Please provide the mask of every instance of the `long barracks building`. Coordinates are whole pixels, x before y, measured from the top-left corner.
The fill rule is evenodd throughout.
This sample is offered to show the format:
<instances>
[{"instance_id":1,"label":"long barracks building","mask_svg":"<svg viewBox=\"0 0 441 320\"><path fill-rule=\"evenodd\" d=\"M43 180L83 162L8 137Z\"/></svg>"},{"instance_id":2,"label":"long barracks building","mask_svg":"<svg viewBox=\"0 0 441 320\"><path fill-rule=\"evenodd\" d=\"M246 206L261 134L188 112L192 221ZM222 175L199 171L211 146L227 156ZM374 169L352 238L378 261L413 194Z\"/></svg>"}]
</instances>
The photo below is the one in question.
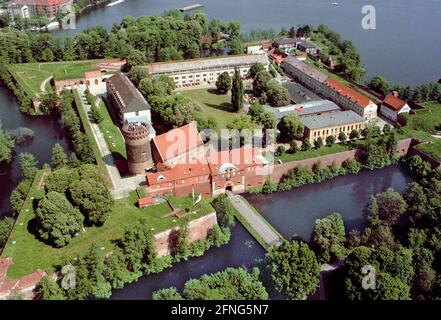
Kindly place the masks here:
<instances>
[{"instance_id":1,"label":"long barracks building","mask_svg":"<svg viewBox=\"0 0 441 320\"><path fill-rule=\"evenodd\" d=\"M246 55L230 56L202 59L186 60L175 62L165 62L149 64L146 66L148 69L151 75L156 76L166 75L171 77L175 82L177 88L202 85L216 82L219 75L224 72L228 72L231 77L234 73L234 68L239 68L242 77L246 77L252 65L256 63L261 63L268 71L269 61L266 54L260 54L258 55Z\"/></svg>"},{"instance_id":2,"label":"long barracks building","mask_svg":"<svg viewBox=\"0 0 441 320\"><path fill-rule=\"evenodd\" d=\"M370 99L366 96L330 77L324 74L318 70L304 63L293 57L288 56L281 65L284 71L291 76L307 87L333 101L345 110L351 110L358 114L365 120L371 120L377 116L377 110L378 106Z\"/></svg>"}]
</instances>

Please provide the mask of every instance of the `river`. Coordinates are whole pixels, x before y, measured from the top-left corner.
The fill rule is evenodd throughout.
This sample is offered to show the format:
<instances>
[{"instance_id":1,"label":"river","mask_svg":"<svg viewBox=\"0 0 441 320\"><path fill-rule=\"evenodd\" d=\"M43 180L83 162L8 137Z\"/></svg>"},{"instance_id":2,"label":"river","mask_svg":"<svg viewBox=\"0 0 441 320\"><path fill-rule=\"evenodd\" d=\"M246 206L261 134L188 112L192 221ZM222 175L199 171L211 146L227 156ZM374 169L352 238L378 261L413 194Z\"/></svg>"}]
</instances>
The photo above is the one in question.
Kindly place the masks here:
<instances>
[{"instance_id":1,"label":"river","mask_svg":"<svg viewBox=\"0 0 441 320\"><path fill-rule=\"evenodd\" d=\"M326 216L334 212L340 213L345 221L345 226L347 231L354 229L362 230L365 225L363 214L371 195L384 191L391 186L395 191L402 192L407 191L408 183L413 180L399 164L373 171L365 171L355 175L341 176L321 183L304 186L293 190L266 195L255 194L246 196L247 200L287 239L297 237L309 242L315 220Z\"/></svg>"},{"instance_id":2,"label":"river","mask_svg":"<svg viewBox=\"0 0 441 320\"><path fill-rule=\"evenodd\" d=\"M34 138L25 145L15 146L15 155L13 160L10 164L0 166L0 218L11 214L10 210L9 199L11 193L21 179L21 174L19 168L18 154L22 152L29 152L33 154L39 162L39 166L50 162L52 146L56 143L60 143L67 151L71 150L69 146L59 119L51 117L30 117L23 114L19 111L19 106L14 96L7 88L0 86L0 119L4 130L13 130L19 127L28 127L34 131Z\"/></svg>"},{"instance_id":3,"label":"river","mask_svg":"<svg viewBox=\"0 0 441 320\"><path fill-rule=\"evenodd\" d=\"M368 69L367 78L377 75L382 75L392 82L413 85L441 79L441 41L439 34L441 27L441 0L372 0L368 1L358 0L340 0L338 6L332 6L332 0L243 0L229 1L207 0L160 0L128 0L111 7L104 6L90 10L76 19L76 30L57 30L54 34L72 34L92 26L101 25L109 29L128 15L138 18L143 15L158 15L167 10L194 3L200 3L204 5L203 11L211 18L240 21L244 32L258 28L265 29L272 28L279 32L281 27L308 23L313 25L326 24L342 34L344 38L351 39L360 50L362 59ZM376 30L365 30L361 27L362 7L367 4L372 5L376 8Z\"/></svg>"}]
</instances>

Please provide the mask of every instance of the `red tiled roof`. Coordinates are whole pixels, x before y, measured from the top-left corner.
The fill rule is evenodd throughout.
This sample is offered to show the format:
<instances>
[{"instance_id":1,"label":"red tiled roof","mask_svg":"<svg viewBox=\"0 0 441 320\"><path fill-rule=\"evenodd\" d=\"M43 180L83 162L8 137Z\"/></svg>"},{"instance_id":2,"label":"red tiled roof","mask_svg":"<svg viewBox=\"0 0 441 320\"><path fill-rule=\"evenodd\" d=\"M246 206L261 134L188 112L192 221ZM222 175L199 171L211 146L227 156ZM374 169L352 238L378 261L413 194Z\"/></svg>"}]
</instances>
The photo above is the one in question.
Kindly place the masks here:
<instances>
[{"instance_id":1,"label":"red tiled roof","mask_svg":"<svg viewBox=\"0 0 441 320\"><path fill-rule=\"evenodd\" d=\"M20 281L21 280L12 280L1 284L0 285L0 297L2 297L9 294L11 291L17 287Z\"/></svg>"},{"instance_id":2,"label":"red tiled roof","mask_svg":"<svg viewBox=\"0 0 441 320\"><path fill-rule=\"evenodd\" d=\"M244 147L236 149L216 152L213 152L204 157L197 159L197 163L191 164L179 164L172 168L161 172L153 173L148 173L146 176L147 184L150 186L162 183L172 182L178 180L191 178L208 175L217 175L224 164L229 163L233 164L238 170L243 170L248 167L258 165L264 163L256 157L260 155L260 153L257 148L251 148Z\"/></svg>"},{"instance_id":3,"label":"red tiled roof","mask_svg":"<svg viewBox=\"0 0 441 320\"><path fill-rule=\"evenodd\" d=\"M204 144L200 136L195 123L193 122L186 125L169 131L152 139L158 151L161 158L161 162L165 162L168 160Z\"/></svg>"},{"instance_id":4,"label":"red tiled roof","mask_svg":"<svg viewBox=\"0 0 441 320\"><path fill-rule=\"evenodd\" d=\"M387 107L397 112L401 111L402 108L407 104L406 101L403 100L398 97L395 93L392 92L388 94L383 101L383 104Z\"/></svg>"},{"instance_id":5,"label":"red tiled roof","mask_svg":"<svg viewBox=\"0 0 441 320\"><path fill-rule=\"evenodd\" d=\"M148 173L146 176L148 186L159 184L157 183L163 183L172 182L180 179L191 178L207 174L211 174L210 168L204 159L199 159L199 162L194 164L179 164L172 168L168 170L160 172L154 173Z\"/></svg>"},{"instance_id":6,"label":"red tiled roof","mask_svg":"<svg viewBox=\"0 0 441 320\"><path fill-rule=\"evenodd\" d=\"M0 258L0 284L6 277L6 276L9 266L12 265L12 258L8 257L9 258Z\"/></svg>"},{"instance_id":7,"label":"red tiled roof","mask_svg":"<svg viewBox=\"0 0 441 320\"><path fill-rule=\"evenodd\" d=\"M363 108L366 108L368 105L373 104L373 101L367 97L360 93L354 90L334 79L333 78L329 78L325 83L328 87L339 93L339 95L343 96L350 100L358 105Z\"/></svg>"},{"instance_id":8,"label":"red tiled roof","mask_svg":"<svg viewBox=\"0 0 441 320\"><path fill-rule=\"evenodd\" d=\"M19 289L23 289L28 288L34 286L45 276L47 276L47 273L44 271L39 269L33 273L29 274L25 276L20 279Z\"/></svg>"},{"instance_id":9,"label":"red tiled roof","mask_svg":"<svg viewBox=\"0 0 441 320\"><path fill-rule=\"evenodd\" d=\"M71 2L68 0L17 0L16 3L29 5L44 6L49 6L65 4Z\"/></svg>"}]
</instances>

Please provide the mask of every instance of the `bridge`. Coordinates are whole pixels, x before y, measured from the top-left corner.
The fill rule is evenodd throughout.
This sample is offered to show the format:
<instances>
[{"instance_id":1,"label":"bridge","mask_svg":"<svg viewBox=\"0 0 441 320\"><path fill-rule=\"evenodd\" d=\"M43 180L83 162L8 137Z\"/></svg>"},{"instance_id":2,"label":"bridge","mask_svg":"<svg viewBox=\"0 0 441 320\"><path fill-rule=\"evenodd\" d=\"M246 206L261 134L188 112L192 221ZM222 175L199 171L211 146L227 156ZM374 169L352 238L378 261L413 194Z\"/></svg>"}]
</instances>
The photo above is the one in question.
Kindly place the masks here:
<instances>
[{"instance_id":1,"label":"bridge","mask_svg":"<svg viewBox=\"0 0 441 320\"><path fill-rule=\"evenodd\" d=\"M238 213L237 218L242 224L263 247L268 251L272 246L276 246L282 243L285 239L253 208L241 195L236 195L230 191L226 191L227 196L231 203Z\"/></svg>"}]
</instances>

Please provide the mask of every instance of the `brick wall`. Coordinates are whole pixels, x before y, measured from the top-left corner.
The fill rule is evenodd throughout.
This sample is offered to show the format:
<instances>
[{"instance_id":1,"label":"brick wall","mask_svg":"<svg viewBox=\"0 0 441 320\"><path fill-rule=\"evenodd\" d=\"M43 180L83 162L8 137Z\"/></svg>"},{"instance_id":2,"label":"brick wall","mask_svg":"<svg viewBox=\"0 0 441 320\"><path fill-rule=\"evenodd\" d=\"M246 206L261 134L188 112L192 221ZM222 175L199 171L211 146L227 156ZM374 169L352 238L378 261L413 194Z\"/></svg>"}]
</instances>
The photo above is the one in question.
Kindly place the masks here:
<instances>
[{"instance_id":1,"label":"brick wall","mask_svg":"<svg viewBox=\"0 0 441 320\"><path fill-rule=\"evenodd\" d=\"M200 240L206 239L210 231L217 222L216 212L214 212L197 219L191 220L188 225L188 239L189 243L191 243ZM156 251L159 257L169 254L175 250L176 246L176 242L178 238L179 234L179 227L175 227L175 228L164 231L155 235L155 241Z\"/></svg>"},{"instance_id":2,"label":"brick wall","mask_svg":"<svg viewBox=\"0 0 441 320\"><path fill-rule=\"evenodd\" d=\"M285 174L290 170L300 166L306 166L312 168L319 160L323 166L329 166L335 161L337 166L341 167L344 162L349 159L359 159L360 154L360 150L348 150L350 151L341 152L303 160L289 162L275 165L272 171L269 175L272 182L278 183L283 176ZM412 144L412 138L402 140L398 141L397 146L397 154L399 157L407 155Z\"/></svg>"}]
</instances>

